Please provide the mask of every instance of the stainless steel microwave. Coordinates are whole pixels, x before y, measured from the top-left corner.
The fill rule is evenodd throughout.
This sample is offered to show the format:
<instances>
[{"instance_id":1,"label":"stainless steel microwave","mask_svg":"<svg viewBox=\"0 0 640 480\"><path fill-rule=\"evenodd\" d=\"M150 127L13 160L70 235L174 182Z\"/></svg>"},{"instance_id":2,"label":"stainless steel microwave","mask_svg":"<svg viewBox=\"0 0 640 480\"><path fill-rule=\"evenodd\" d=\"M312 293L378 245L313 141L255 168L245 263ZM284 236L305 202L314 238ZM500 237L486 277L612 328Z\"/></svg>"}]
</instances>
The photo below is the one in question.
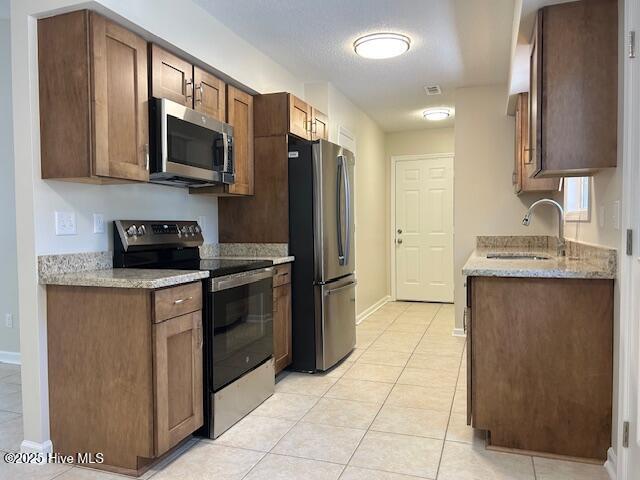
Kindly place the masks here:
<instances>
[{"instance_id":1,"label":"stainless steel microwave","mask_svg":"<svg viewBox=\"0 0 640 480\"><path fill-rule=\"evenodd\" d=\"M150 182L185 187L199 187L224 184L234 184L235 174L233 148L233 126L180 104L166 99L152 98L150 104Z\"/></svg>"}]
</instances>

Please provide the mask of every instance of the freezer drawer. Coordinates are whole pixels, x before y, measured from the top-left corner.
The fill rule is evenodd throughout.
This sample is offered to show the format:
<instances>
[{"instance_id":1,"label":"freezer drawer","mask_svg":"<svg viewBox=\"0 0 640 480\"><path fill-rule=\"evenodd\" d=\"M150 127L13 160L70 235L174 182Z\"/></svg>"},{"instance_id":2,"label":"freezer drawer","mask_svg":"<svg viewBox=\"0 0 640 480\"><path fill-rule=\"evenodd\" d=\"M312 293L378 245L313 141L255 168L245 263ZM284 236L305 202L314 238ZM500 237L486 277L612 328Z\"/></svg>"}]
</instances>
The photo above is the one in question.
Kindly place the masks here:
<instances>
[{"instance_id":1,"label":"freezer drawer","mask_svg":"<svg viewBox=\"0 0 640 480\"><path fill-rule=\"evenodd\" d=\"M316 369L323 371L329 369L351 352L355 346L356 336L355 319L356 315L355 300L355 292L356 280L352 274L347 277L327 284L316 286L316 306L320 311L316 314L318 330L316 338Z\"/></svg>"}]
</instances>

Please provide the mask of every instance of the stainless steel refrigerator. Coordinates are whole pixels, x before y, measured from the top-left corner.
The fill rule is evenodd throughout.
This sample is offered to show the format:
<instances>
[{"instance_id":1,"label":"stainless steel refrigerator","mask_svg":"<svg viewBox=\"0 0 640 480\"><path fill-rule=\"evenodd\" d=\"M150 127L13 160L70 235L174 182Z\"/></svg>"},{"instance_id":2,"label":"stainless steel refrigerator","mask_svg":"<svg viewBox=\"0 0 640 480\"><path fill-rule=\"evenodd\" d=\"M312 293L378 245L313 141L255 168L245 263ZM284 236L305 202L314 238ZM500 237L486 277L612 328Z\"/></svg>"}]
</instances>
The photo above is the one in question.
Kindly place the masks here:
<instances>
[{"instance_id":1,"label":"stainless steel refrigerator","mask_svg":"<svg viewBox=\"0 0 640 480\"><path fill-rule=\"evenodd\" d=\"M288 166L289 182L289 213L290 251L295 257L292 270L292 368L301 371L323 371L329 369L351 352L355 345L355 295L354 194L353 190L355 159L353 153L336 144L322 140L314 142L290 142Z\"/></svg>"}]
</instances>

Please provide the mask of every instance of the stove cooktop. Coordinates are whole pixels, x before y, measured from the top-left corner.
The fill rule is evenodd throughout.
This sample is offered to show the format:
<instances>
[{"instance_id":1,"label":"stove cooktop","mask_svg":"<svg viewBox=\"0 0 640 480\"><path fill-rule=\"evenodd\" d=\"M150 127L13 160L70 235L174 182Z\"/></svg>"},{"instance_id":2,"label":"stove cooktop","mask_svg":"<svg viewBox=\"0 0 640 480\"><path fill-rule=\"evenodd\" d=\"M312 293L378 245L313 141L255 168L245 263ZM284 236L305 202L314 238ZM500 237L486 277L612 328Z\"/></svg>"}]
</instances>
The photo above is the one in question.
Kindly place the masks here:
<instances>
[{"instance_id":1,"label":"stove cooktop","mask_svg":"<svg viewBox=\"0 0 640 480\"><path fill-rule=\"evenodd\" d=\"M199 269L210 271L210 278L218 277L236 273L270 267L274 264L268 260L227 259L201 259Z\"/></svg>"}]
</instances>

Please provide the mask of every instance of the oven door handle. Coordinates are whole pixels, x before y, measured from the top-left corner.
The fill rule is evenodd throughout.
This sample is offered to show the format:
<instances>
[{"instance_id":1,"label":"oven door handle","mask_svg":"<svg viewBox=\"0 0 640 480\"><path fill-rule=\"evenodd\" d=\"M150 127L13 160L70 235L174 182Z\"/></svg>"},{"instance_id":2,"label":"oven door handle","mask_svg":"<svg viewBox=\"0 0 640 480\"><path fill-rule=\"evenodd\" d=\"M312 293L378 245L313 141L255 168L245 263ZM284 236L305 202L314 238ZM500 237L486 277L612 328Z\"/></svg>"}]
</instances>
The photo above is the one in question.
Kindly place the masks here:
<instances>
[{"instance_id":1,"label":"oven door handle","mask_svg":"<svg viewBox=\"0 0 640 480\"><path fill-rule=\"evenodd\" d=\"M229 275L212 279L210 292L216 292L245 285L269 278L273 277L274 273L274 267L268 267L260 270L243 273Z\"/></svg>"}]
</instances>

